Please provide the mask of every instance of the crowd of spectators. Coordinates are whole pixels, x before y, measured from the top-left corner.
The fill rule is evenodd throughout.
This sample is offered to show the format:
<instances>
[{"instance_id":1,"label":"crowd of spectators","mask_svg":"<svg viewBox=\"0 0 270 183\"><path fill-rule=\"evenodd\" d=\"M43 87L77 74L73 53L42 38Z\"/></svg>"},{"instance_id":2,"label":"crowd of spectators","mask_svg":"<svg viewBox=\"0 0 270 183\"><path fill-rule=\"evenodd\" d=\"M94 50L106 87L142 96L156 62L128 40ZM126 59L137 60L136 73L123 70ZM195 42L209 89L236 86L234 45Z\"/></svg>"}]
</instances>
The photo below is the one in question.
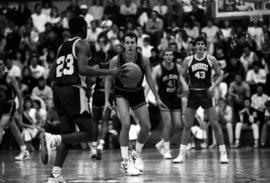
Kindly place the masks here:
<instances>
[{"instance_id":1,"label":"crowd of spectators","mask_svg":"<svg viewBox=\"0 0 270 183\"><path fill-rule=\"evenodd\" d=\"M215 20L211 15L211 4L206 0L158 0L154 1L144 0L139 1L124 0L123 4L117 4L115 0L93 0L90 4L79 4L77 0L71 0L69 5L61 13L54 1L45 0L41 3L35 4L33 9L29 9L27 1L19 1L16 7L10 7L8 1L3 1L0 5L0 54L5 56L7 70L11 76L15 77L19 83L24 97L24 115L22 129L24 139L28 141L35 137L36 129L47 129L55 131L59 122L53 104L53 99L49 76L50 69L57 56L57 50L61 43L70 37L68 29L68 21L71 16L80 15L84 17L88 26L88 34L86 39L91 46L93 57L98 50L106 53L108 60L123 50L121 44L123 36L126 32L135 32L138 36L138 50L144 56L149 58L152 68L162 61L162 52L169 47L174 50L175 62L180 64L186 56L194 54L193 39L200 35L205 37L207 41L207 52L216 57L224 75L224 80L217 88L215 96L219 119L226 127L229 134L229 141L232 146L236 139L235 146L239 146L240 131L243 127L252 128L254 136L254 146L258 148L261 128L263 131L261 145L265 145L267 130L269 123L269 114L270 76L269 72L270 64L270 32L269 20L265 18L258 22L253 22L238 20ZM231 131L235 128L235 134Z\"/></svg>"}]
</instances>

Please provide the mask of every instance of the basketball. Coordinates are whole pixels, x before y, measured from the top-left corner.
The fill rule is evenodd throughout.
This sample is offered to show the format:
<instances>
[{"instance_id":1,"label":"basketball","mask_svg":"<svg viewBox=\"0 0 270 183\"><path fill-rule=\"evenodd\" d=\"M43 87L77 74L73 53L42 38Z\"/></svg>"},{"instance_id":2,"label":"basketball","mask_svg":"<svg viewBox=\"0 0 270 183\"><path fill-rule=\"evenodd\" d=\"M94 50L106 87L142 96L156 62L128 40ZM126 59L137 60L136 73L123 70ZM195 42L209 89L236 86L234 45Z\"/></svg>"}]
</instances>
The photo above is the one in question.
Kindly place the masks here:
<instances>
[{"instance_id":1,"label":"basketball","mask_svg":"<svg viewBox=\"0 0 270 183\"><path fill-rule=\"evenodd\" d=\"M123 67L124 67L128 70L126 74L128 75L124 77L123 76L119 76L119 78L120 82L125 86L123 87L132 88L136 88L138 84L142 77L142 72L140 68L137 64L133 63L127 63L122 66Z\"/></svg>"}]
</instances>

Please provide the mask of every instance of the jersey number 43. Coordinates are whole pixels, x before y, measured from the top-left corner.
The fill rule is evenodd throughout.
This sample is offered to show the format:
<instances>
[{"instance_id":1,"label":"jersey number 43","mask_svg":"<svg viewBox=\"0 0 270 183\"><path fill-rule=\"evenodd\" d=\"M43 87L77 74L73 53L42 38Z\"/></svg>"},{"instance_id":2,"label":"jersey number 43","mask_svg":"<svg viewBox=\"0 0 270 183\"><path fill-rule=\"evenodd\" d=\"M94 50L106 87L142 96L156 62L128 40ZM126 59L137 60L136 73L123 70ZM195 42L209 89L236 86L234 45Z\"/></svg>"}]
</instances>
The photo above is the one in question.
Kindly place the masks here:
<instances>
[{"instance_id":1,"label":"jersey number 43","mask_svg":"<svg viewBox=\"0 0 270 183\"><path fill-rule=\"evenodd\" d=\"M205 71L198 71L195 73L195 77L198 79L204 79L205 77Z\"/></svg>"},{"instance_id":2,"label":"jersey number 43","mask_svg":"<svg viewBox=\"0 0 270 183\"><path fill-rule=\"evenodd\" d=\"M56 73L56 77L62 77L64 75L72 75L74 72L74 64L73 66L74 61L73 56L72 54L68 54L67 56L62 56L58 58L56 62L57 62Z\"/></svg>"}]
</instances>

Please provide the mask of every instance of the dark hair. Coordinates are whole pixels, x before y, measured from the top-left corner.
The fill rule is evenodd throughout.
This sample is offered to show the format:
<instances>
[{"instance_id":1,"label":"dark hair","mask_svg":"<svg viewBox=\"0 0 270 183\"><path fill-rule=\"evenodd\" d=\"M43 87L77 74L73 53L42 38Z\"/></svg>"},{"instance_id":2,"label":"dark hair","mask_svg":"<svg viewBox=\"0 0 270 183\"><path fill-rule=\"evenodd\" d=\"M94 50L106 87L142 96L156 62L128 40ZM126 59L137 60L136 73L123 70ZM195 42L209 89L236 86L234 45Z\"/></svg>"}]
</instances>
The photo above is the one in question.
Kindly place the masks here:
<instances>
[{"instance_id":1,"label":"dark hair","mask_svg":"<svg viewBox=\"0 0 270 183\"><path fill-rule=\"evenodd\" d=\"M136 43L137 43L138 38L136 34L132 32L130 32L126 33L123 37L123 40L124 42L126 37L135 38Z\"/></svg>"},{"instance_id":2,"label":"dark hair","mask_svg":"<svg viewBox=\"0 0 270 183\"><path fill-rule=\"evenodd\" d=\"M267 102L266 100L265 107L270 107L270 100L268 100Z\"/></svg>"},{"instance_id":3,"label":"dark hair","mask_svg":"<svg viewBox=\"0 0 270 183\"><path fill-rule=\"evenodd\" d=\"M251 101L252 100L248 97L244 97L243 101L248 100L250 103Z\"/></svg>"},{"instance_id":4,"label":"dark hair","mask_svg":"<svg viewBox=\"0 0 270 183\"><path fill-rule=\"evenodd\" d=\"M72 17L69 21L69 23L68 23L71 34L76 34L82 32L82 28L87 26L87 24L83 17L79 16L74 16L76 17Z\"/></svg>"},{"instance_id":5,"label":"dark hair","mask_svg":"<svg viewBox=\"0 0 270 183\"><path fill-rule=\"evenodd\" d=\"M199 36L195 38L193 44L196 45L197 43L198 42L202 42L200 41L204 42L205 45L207 45L206 39L202 36Z\"/></svg>"}]
</instances>

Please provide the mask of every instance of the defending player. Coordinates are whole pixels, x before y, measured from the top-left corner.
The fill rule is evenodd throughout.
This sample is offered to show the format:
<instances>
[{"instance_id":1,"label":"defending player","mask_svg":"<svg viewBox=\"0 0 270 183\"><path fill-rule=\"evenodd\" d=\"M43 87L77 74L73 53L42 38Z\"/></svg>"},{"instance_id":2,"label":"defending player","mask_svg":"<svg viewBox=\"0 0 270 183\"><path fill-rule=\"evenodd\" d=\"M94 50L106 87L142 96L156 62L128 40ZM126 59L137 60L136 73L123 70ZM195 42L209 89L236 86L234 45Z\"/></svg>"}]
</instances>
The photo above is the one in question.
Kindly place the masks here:
<instances>
[{"instance_id":1,"label":"defending player","mask_svg":"<svg viewBox=\"0 0 270 183\"><path fill-rule=\"evenodd\" d=\"M173 51L169 49L164 51L163 62L154 68L152 74L153 79L156 81L158 88L158 93L161 100L165 105L161 107L161 114L163 125L162 140L156 144L156 147L165 159L171 159L172 157L170 150L170 144L169 140L173 133L171 132L173 127L176 129L175 132L180 130L182 126L181 113L181 108L184 109L184 106L180 106L183 104L180 97L178 97L178 92L183 85L183 90L187 91L188 87L184 79L180 73L180 65L173 62L174 57L173 55Z\"/></svg>"},{"instance_id":2,"label":"defending player","mask_svg":"<svg viewBox=\"0 0 270 183\"><path fill-rule=\"evenodd\" d=\"M206 40L202 37L198 37L194 40L195 50L195 55L189 56L185 58L182 69L182 74L188 74L189 80L189 92L188 96L187 107L185 115L185 123L182 135L180 150L179 154L177 158L172 161L175 163L180 163L184 162L185 158L185 153L187 148L187 144L190 138L190 130L193 124L196 111L199 106L203 107L209 115L209 120L215 133L217 141L219 145L220 157L220 163L228 163L228 160L226 152L226 148L224 144L224 140L223 133L219 124L217 120L217 116L215 108L213 106L213 95L215 87L222 81L223 77L221 70L219 66L215 57L209 55L205 52L206 48ZM216 81L212 83L211 79L212 69L218 77Z\"/></svg>"},{"instance_id":3,"label":"defending player","mask_svg":"<svg viewBox=\"0 0 270 183\"><path fill-rule=\"evenodd\" d=\"M144 165L143 167L142 155L141 155L143 146L147 139L151 127L148 110L145 99L144 92L142 85L143 80L143 76L145 76L146 80L156 99L158 105L159 107L161 102L157 93L153 79L152 79L149 61L148 59L142 57L142 55L136 51L137 43L137 36L133 33L128 33L123 36L124 44L124 52L116 56L111 60L110 64L110 68L114 69L127 63L134 63L138 65L143 74L139 82L135 88L128 88L121 82L119 78L115 78L114 90L114 94L116 102L117 107L120 115L120 120L122 125L119 139L120 139L121 152L122 158L121 167L122 171L129 175L139 175L143 171ZM139 118L139 122L141 127L136 144L135 151L132 152L130 157L128 151L129 140L130 118L130 108L134 111L135 115ZM109 97L112 86L112 81L113 77L107 77L105 88L105 109L110 108Z\"/></svg>"}]
</instances>

